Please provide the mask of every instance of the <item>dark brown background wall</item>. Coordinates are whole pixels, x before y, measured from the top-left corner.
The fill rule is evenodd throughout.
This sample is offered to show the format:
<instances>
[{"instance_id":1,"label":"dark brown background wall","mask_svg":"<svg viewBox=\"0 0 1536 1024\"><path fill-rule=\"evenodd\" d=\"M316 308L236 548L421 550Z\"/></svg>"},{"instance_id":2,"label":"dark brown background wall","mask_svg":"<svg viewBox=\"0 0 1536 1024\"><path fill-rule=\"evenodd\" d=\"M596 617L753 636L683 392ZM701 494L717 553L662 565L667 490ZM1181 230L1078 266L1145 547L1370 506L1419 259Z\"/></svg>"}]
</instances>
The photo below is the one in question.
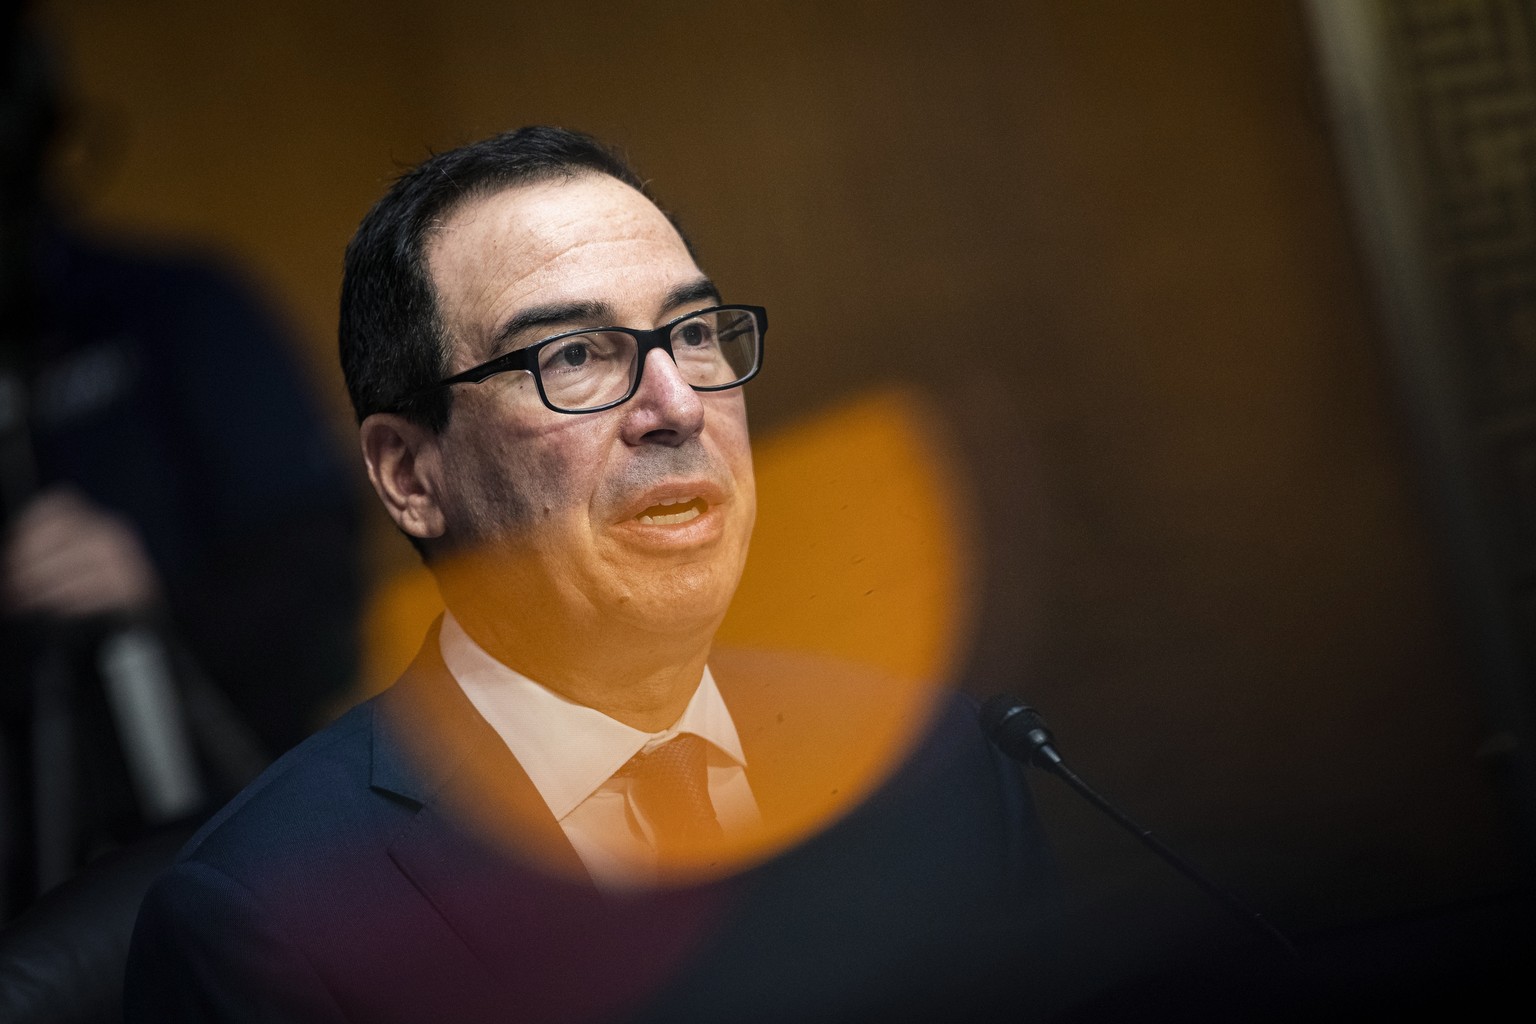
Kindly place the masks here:
<instances>
[{"instance_id":1,"label":"dark brown background wall","mask_svg":"<svg viewBox=\"0 0 1536 1024\"><path fill-rule=\"evenodd\" d=\"M85 211L97 225L206 239L238 255L300 325L309 364L347 426L331 349L341 250L358 219L395 172L428 152L522 123L549 122L584 128L623 145L699 241L705 266L731 294L773 309L771 368L751 389L755 427L764 436L885 380L910 383L935 399L929 430L955 441L971 490L930 496L979 521L984 571L969 684L977 693L1020 689L1046 712L1083 772L1287 928L1308 932L1497 892L1515 878L1499 807L1478 764L1480 698L1450 629L1432 537L1351 241L1299 7L1285 2L869 2L508 4L473 0L211 3L187 0L61 0L48 6L89 118ZM1156 938L1191 941L1217 914L1179 880L1041 781L1039 785L1077 901ZM373 559L383 569L410 555L381 528Z\"/></svg>"}]
</instances>

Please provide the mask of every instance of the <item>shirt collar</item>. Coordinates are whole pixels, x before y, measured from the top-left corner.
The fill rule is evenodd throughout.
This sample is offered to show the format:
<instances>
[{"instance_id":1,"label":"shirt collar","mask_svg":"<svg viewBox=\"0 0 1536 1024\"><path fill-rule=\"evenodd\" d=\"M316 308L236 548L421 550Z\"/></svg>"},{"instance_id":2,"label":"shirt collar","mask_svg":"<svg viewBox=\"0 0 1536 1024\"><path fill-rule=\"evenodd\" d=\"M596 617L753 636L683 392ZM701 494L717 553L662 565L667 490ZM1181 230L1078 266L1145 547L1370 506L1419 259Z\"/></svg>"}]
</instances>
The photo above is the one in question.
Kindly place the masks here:
<instances>
[{"instance_id":1,"label":"shirt collar","mask_svg":"<svg viewBox=\"0 0 1536 1024\"><path fill-rule=\"evenodd\" d=\"M465 633L451 613L445 613L440 633L440 646L444 663L477 711L494 728L517 759L557 820L562 819L592 794L637 752L653 748L681 733L691 733L707 740L715 751L744 768L747 762L733 721L707 666L682 716L668 729L654 733L636 729L562 696L496 660Z\"/></svg>"}]
</instances>

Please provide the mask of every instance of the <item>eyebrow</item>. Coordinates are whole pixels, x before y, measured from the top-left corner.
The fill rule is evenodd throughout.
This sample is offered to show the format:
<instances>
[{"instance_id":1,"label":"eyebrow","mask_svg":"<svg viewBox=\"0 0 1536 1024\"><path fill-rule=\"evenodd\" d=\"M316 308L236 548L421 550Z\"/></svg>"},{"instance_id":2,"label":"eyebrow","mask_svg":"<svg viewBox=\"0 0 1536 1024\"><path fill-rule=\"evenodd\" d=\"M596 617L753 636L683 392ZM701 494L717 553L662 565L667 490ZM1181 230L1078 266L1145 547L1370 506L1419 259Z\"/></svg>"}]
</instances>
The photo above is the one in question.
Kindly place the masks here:
<instances>
[{"instance_id":1,"label":"eyebrow","mask_svg":"<svg viewBox=\"0 0 1536 1024\"><path fill-rule=\"evenodd\" d=\"M670 309L683 305L705 300L718 304L721 300L719 290L710 279L702 277L693 282L674 288L668 295L664 304L664 309Z\"/></svg>"},{"instance_id":2,"label":"eyebrow","mask_svg":"<svg viewBox=\"0 0 1536 1024\"><path fill-rule=\"evenodd\" d=\"M531 307L513 316L495 332L491 339L494 346L500 348L511 339L537 329L543 331L563 325L572 325L584 322L591 325L620 326L612 322L617 318L613 308L606 303L593 301L564 302ZM718 288L711 280L703 277L673 289L663 298L662 311L705 300L717 303L721 300Z\"/></svg>"},{"instance_id":3,"label":"eyebrow","mask_svg":"<svg viewBox=\"0 0 1536 1024\"><path fill-rule=\"evenodd\" d=\"M496 331L492 338L493 345L499 347L510 339L538 328L548 328L580 321L601 322L612 317L611 307L604 303L585 301L583 302L557 303L532 307L522 311L512 317Z\"/></svg>"}]
</instances>

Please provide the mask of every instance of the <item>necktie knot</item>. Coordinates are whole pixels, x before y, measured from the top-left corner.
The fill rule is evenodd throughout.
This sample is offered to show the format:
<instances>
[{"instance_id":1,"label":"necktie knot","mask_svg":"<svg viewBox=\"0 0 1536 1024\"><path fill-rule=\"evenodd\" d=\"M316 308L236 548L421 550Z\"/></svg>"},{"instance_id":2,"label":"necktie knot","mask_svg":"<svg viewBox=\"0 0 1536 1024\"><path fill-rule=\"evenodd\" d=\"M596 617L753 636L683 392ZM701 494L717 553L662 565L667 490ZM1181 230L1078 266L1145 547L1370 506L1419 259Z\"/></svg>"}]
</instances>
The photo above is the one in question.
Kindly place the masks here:
<instances>
[{"instance_id":1,"label":"necktie knot","mask_svg":"<svg viewBox=\"0 0 1536 1024\"><path fill-rule=\"evenodd\" d=\"M708 743L700 737L690 734L680 734L656 749L635 755L614 775L631 779L635 801L652 825L659 857L694 848L700 843L719 838L721 832L708 791L707 761Z\"/></svg>"}]
</instances>

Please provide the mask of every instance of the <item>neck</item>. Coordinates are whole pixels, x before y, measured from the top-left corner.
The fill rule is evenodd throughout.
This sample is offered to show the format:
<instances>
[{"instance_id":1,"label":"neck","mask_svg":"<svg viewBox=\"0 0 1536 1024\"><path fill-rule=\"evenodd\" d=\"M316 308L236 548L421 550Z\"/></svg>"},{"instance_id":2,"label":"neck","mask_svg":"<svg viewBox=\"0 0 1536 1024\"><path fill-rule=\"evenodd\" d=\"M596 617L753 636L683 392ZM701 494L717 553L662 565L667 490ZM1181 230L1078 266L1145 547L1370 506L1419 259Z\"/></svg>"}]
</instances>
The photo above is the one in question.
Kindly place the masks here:
<instances>
[{"instance_id":1,"label":"neck","mask_svg":"<svg viewBox=\"0 0 1536 1024\"><path fill-rule=\"evenodd\" d=\"M572 701L591 708L636 729L654 733L670 727L680 718L700 683L710 647L709 639L643 636L590 638L562 635L560 645L530 644L528 634L507 626L497 617L475 615L474 609L454 607L453 614L468 636L499 662Z\"/></svg>"}]
</instances>

